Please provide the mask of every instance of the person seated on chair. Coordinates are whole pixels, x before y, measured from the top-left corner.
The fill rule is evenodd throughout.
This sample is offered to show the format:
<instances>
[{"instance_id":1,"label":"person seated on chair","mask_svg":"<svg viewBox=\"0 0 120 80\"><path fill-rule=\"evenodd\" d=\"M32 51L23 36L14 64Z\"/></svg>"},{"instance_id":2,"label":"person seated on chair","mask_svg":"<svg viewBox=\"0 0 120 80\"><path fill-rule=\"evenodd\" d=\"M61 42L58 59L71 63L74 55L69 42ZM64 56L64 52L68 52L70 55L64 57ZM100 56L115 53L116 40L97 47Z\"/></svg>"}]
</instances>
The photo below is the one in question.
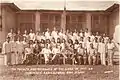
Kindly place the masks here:
<instances>
[{"instance_id":1,"label":"person seated on chair","mask_svg":"<svg viewBox=\"0 0 120 80\"><path fill-rule=\"evenodd\" d=\"M33 48L34 58L34 64L38 64L39 62L39 57L40 55L39 54L41 51L42 50L38 42L38 40L35 40L35 44L33 44Z\"/></svg>"},{"instance_id":2,"label":"person seated on chair","mask_svg":"<svg viewBox=\"0 0 120 80\"><path fill-rule=\"evenodd\" d=\"M80 43L78 48L77 51L77 56L78 64L82 64L83 55L84 51L84 48L82 47L82 43Z\"/></svg>"},{"instance_id":3,"label":"person seated on chair","mask_svg":"<svg viewBox=\"0 0 120 80\"><path fill-rule=\"evenodd\" d=\"M25 48L25 53L24 57L23 64L30 64L32 60L31 59L30 55L33 54L33 46L29 44L28 47Z\"/></svg>"},{"instance_id":4,"label":"person seated on chair","mask_svg":"<svg viewBox=\"0 0 120 80\"><path fill-rule=\"evenodd\" d=\"M43 48L41 52L44 56L45 60L45 64L48 64L49 63L49 59L51 52L51 51L48 46L46 43L45 48Z\"/></svg>"},{"instance_id":5,"label":"person seated on chair","mask_svg":"<svg viewBox=\"0 0 120 80\"><path fill-rule=\"evenodd\" d=\"M67 57L67 63L74 63L69 61L72 61L70 60L74 61L74 50L73 41L70 39L69 38L67 45L66 43L66 48L67 52L66 50L67 54L66 53Z\"/></svg>"},{"instance_id":6,"label":"person seated on chair","mask_svg":"<svg viewBox=\"0 0 120 80\"><path fill-rule=\"evenodd\" d=\"M59 63L60 54L60 50L58 46L56 44L56 47L52 49L52 53L53 55L52 60L54 64L55 62L55 64Z\"/></svg>"},{"instance_id":7,"label":"person seated on chair","mask_svg":"<svg viewBox=\"0 0 120 80\"><path fill-rule=\"evenodd\" d=\"M93 62L93 65L97 64L96 63L96 57L95 50L92 43L90 45L90 48L88 52L88 62L90 66Z\"/></svg>"},{"instance_id":8,"label":"person seated on chair","mask_svg":"<svg viewBox=\"0 0 120 80\"><path fill-rule=\"evenodd\" d=\"M78 56L77 52L78 54L77 50L79 46L79 44L78 40L75 40L75 42L73 46L74 48L74 55L75 61L78 65L79 63Z\"/></svg>"}]
</instances>

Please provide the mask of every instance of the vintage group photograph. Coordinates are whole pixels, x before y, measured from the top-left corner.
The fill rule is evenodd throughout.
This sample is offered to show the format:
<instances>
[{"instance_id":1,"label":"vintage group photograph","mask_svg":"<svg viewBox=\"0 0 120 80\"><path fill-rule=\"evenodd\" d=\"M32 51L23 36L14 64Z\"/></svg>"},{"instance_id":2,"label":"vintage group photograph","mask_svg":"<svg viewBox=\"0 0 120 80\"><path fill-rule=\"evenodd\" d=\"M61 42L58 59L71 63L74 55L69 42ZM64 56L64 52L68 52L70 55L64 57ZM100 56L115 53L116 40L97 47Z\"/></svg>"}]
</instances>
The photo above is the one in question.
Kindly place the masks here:
<instances>
[{"instance_id":1,"label":"vintage group photograph","mask_svg":"<svg viewBox=\"0 0 120 80\"><path fill-rule=\"evenodd\" d=\"M120 49L120 35L119 37L120 31L120 1L114 0L97 0L99 1L91 0L34 0L1 0L0 3L0 80L120 80L119 75L119 71Z\"/></svg>"}]
</instances>

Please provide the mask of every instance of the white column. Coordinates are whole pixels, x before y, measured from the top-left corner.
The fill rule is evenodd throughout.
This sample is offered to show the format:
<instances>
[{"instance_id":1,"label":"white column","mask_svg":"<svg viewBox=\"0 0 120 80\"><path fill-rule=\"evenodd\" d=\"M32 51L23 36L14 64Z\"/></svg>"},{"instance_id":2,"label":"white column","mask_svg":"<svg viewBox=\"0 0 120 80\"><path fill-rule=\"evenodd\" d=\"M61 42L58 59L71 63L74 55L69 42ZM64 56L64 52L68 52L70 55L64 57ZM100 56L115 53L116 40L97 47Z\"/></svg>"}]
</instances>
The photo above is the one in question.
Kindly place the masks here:
<instances>
[{"instance_id":1,"label":"white column","mask_svg":"<svg viewBox=\"0 0 120 80\"><path fill-rule=\"evenodd\" d=\"M40 28L40 13L37 11L35 14L35 29L37 32Z\"/></svg>"},{"instance_id":2,"label":"white column","mask_svg":"<svg viewBox=\"0 0 120 80\"><path fill-rule=\"evenodd\" d=\"M61 27L63 30L64 32L66 29L66 13L63 12L61 15Z\"/></svg>"},{"instance_id":3,"label":"white column","mask_svg":"<svg viewBox=\"0 0 120 80\"><path fill-rule=\"evenodd\" d=\"M88 28L88 31L91 32L91 13L86 13L86 28Z\"/></svg>"}]
</instances>

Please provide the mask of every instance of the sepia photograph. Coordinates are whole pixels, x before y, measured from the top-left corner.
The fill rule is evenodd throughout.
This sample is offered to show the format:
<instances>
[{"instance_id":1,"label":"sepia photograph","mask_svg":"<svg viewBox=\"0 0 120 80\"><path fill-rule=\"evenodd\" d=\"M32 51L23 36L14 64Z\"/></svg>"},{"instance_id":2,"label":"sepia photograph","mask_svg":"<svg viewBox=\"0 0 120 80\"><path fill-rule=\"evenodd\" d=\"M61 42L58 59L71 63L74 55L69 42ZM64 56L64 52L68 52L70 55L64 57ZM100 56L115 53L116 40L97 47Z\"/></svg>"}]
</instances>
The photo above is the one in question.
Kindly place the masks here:
<instances>
[{"instance_id":1,"label":"sepia photograph","mask_svg":"<svg viewBox=\"0 0 120 80\"><path fill-rule=\"evenodd\" d=\"M120 70L119 64L120 56L120 0L0 0L0 80L120 80L119 74Z\"/></svg>"}]
</instances>

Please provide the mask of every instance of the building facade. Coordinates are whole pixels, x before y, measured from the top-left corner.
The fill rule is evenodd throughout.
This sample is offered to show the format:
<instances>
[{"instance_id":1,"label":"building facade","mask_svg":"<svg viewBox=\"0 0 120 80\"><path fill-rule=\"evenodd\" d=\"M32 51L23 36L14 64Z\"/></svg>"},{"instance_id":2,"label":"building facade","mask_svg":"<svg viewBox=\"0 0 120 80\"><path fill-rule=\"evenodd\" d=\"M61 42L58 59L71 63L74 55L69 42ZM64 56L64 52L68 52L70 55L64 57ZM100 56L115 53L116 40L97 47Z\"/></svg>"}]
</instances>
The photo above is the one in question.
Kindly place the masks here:
<instances>
[{"instance_id":1,"label":"building facade","mask_svg":"<svg viewBox=\"0 0 120 80\"><path fill-rule=\"evenodd\" d=\"M115 4L106 10L104 11L68 11L67 9L65 13L63 10L22 10L17 7L14 3L1 3L0 10L0 42L3 42L5 40L6 36L10 29L11 28L13 28L15 30L20 29L22 33L26 30L28 31L32 28L35 31L39 30L42 31L40 32L45 31L46 28L49 28L51 30L54 28L52 27L56 27L58 30L62 28L64 30L68 29L73 30L75 29L80 30L82 28L88 28L89 31L94 32L98 31L98 32L102 33L106 33L111 36L112 36L114 32L115 26L119 24L119 5L117 4Z\"/></svg>"}]
</instances>

